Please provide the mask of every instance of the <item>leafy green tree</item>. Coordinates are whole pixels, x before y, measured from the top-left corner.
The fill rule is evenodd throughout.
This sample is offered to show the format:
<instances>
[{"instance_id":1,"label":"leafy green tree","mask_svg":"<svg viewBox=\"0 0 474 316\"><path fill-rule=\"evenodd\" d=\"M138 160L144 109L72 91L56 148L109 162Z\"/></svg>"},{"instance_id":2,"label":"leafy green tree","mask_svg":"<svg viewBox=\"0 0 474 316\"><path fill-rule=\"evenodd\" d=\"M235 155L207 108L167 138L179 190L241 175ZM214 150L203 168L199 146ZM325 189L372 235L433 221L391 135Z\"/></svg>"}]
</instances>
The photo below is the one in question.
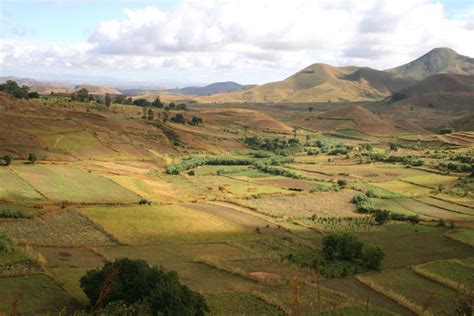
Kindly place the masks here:
<instances>
[{"instance_id":1,"label":"leafy green tree","mask_svg":"<svg viewBox=\"0 0 474 316\"><path fill-rule=\"evenodd\" d=\"M170 109L176 109L176 105L175 102L170 102L168 106L169 106Z\"/></svg>"},{"instance_id":2,"label":"leafy green tree","mask_svg":"<svg viewBox=\"0 0 474 316\"><path fill-rule=\"evenodd\" d=\"M399 145L395 143L391 143L390 142L389 147L391 151L396 151L394 152L398 151L399 146L397 146Z\"/></svg>"},{"instance_id":3,"label":"leafy green tree","mask_svg":"<svg viewBox=\"0 0 474 316\"><path fill-rule=\"evenodd\" d=\"M29 98L28 97L28 93L29 87L25 86L20 87L16 81L11 80L7 80L4 84L0 84L0 91L4 92L11 95L16 98L25 99Z\"/></svg>"},{"instance_id":4,"label":"leafy green tree","mask_svg":"<svg viewBox=\"0 0 474 316\"><path fill-rule=\"evenodd\" d=\"M347 181L343 179L341 179L337 181L337 183L339 187L343 188L347 186Z\"/></svg>"},{"instance_id":5,"label":"leafy green tree","mask_svg":"<svg viewBox=\"0 0 474 316\"><path fill-rule=\"evenodd\" d=\"M143 302L147 302L150 307L152 315L194 315L200 316L205 314L209 309L203 296L198 293L191 290L186 286L180 283L176 272L168 271L161 267L151 266L146 262L142 260L132 260L126 258L107 263L100 269L89 270L87 274L80 279L80 285L89 300L89 307L102 308L113 302L122 302L127 306L132 306L137 303Z\"/></svg>"},{"instance_id":6,"label":"leafy green tree","mask_svg":"<svg viewBox=\"0 0 474 316\"><path fill-rule=\"evenodd\" d=\"M9 166L11 163L13 159L10 155L6 155L3 157L5 162L5 166Z\"/></svg>"},{"instance_id":7,"label":"leafy green tree","mask_svg":"<svg viewBox=\"0 0 474 316\"><path fill-rule=\"evenodd\" d=\"M368 245L364 248L363 253L363 260L367 268L373 270L380 270L383 258L385 257L385 253L384 251L380 246L376 245Z\"/></svg>"},{"instance_id":8,"label":"leafy green tree","mask_svg":"<svg viewBox=\"0 0 474 316\"><path fill-rule=\"evenodd\" d=\"M386 210L378 210L373 213L373 217L376 222L381 225L389 221L390 217L390 212Z\"/></svg>"},{"instance_id":9,"label":"leafy green tree","mask_svg":"<svg viewBox=\"0 0 474 316\"><path fill-rule=\"evenodd\" d=\"M93 95L89 95L89 91L87 89L83 88L80 89L74 93L73 94L73 99L78 101L83 102L90 100L90 97L93 97Z\"/></svg>"},{"instance_id":10,"label":"leafy green tree","mask_svg":"<svg viewBox=\"0 0 474 316\"><path fill-rule=\"evenodd\" d=\"M147 107L151 105L151 103L145 99L141 98L139 99L137 99L133 101L133 104L137 106L143 107Z\"/></svg>"},{"instance_id":11,"label":"leafy green tree","mask_svg":"<svg viewBox=\"0 0 474 316\"><path fill-rule=\"evenodd\" d=\"M28 93L28 98L32 99L36 99L40 97L39 93L35 91L31 92Z\"/></svg>"},{"instance_id":12,"label":"leafy green tree","mask_svg":"<svg viewBox=\"0 0 474 316\"><path fill-rule=\"evenodd\" d=\"M35 154L36 153L31 153L27 156L29 157L27 158L30 163L33 164L36 162L37 158Z\"/></svg>"},{"instance_id":13,"label":"leafy green tree","mask_svg":"<svg viewBox=\"0 0 474 316\"><path fill-rule=\"evenodd\" d=\"M328 235L323 238L323 254L326 260L331 261L336 261L340 260L345 261L356 262L362 260L363 252L363 242L359 240L356 236L348 233L334 233Z\"/></svg>"},{"instance_id":14,"label":"leafy green tree","mask_svg":"<svg viewBox=\"0 0 474 316\"><path fill-rule=\"evenodd\" d=\"M106 106L109 107L111 105L112 101L112 99L108 93L105 94L105 99L104 101Z\"/></svg>"},{"instance_id":15,"label":"leafy green tree","mask_svg":"<svg viewBox=\"0 0 474 316\"><path fill-rule=\"evenodd\" d=\"M177 114L169 120L171 121L171 122L184 124L186 123L186 119L184 118L183 114L179 113Z\"/></svg>"}]
</instances>

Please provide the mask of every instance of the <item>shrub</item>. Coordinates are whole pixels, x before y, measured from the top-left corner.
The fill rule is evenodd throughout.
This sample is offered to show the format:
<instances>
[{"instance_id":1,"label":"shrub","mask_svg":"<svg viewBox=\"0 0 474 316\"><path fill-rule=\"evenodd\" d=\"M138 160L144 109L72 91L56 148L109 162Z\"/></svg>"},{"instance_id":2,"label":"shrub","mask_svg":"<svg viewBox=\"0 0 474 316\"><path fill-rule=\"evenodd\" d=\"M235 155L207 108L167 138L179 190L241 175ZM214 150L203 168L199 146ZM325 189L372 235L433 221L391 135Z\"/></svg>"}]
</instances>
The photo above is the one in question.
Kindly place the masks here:
<instances>
[{"instance_id":1,"label":"shrub","mask_svg":"<svg viewBox=\"0 0 474 316\"><path fill-rule=\"evenodd\" d=\"M385 256L385 252L384 251L380 246L376 245L368 245L364 248L363 255L363 260L366 268L370 269L371 270L380 270L382 261Z\"/></svg>"},{"instance_id":2,"label":"shrub","mask_svg":"<svg viewBox=\"0 0 474 316\"><path fill-rule=\"evenodd\" d=\"M11 252L13 249L13 245L12 241L9 236L2 232L0 232L0 253L2 253Z\"/></svg>"},{"instance_id":3,"label":"shrub","mask_svg":"<svg viewBox=\"0 0 474 316\"><path fill-rule=\"evenodd\" d=\"M132 260L126 258L107 263L100 269L89 270L87 274L80 279L80 285L89 300L89 308L97 305L100 309L106 307L109 303L122 302L126 306L132 306L135 304L146 301L150 307L152 315L195 315L200 316L205 314L209 309L203 296L200 294L191 290L186 286L180 283L176 272L168 271L161 267L151 266L143 260Z\"/></svg>"},{"instance_id":4,"label":"shrub","mask_svg":"<svg viewBox=\"0 0 474 316\"><path fill-rule=\"evenodd\" d=\"M36 162L37 158L35 154L34 153L30 153L28 156L28 158L27 158L30 163L33 164Z\"/></svg>"},{"instance_id":5,"label":"shrub","mask_svg":"<svg viewBox=\"0 0 474 316\"><path fill-rule=\"evenodd\" d=\"M7 218L18 219L25 218L29 218L31 217L24 214L24 213L20 211L10 210L0 210L0 218Z\"/></svg>"},{"instance_id":6,"label":"shrub","mask_svg":"<svg viewBox=\"0 0 474 316\"><path fill-rule=\"evenodd\" d=\"M152 202L146 199L142 198L139 202L139 205L151 205L152 203Z\"/></svg>"},{"instance_id":7,"label":"shrub","mask_svg":"<svg viewBox=\"0 0 474 316\"><path fill-rule=\"evenodd\" d=\"M12 158L10 155L5 155L3 158L5 162L5 166L9 166L11 163L13 159Z\"/></svg>"},{"instance_id":8,"label":"shrub","mask_svg":"<svg viewBox=\"0 0 474 316\"><path fill-rule=\"evenodd\" d=\"M372 214L375 221L376 222L381 225L389 221L390 217L390 212L386 210L375 210Z\"/></svg>"},{"instance_id":9,"label":"shrub","mask_svg":"<svg viewBox=\"0 0 474 316\"><path fill-rule=\"evenodd\" d=\"M347 186L347 181L342 179L341 179L337 181L338 186L342 188Z\"/></svg>"}]
</instances>

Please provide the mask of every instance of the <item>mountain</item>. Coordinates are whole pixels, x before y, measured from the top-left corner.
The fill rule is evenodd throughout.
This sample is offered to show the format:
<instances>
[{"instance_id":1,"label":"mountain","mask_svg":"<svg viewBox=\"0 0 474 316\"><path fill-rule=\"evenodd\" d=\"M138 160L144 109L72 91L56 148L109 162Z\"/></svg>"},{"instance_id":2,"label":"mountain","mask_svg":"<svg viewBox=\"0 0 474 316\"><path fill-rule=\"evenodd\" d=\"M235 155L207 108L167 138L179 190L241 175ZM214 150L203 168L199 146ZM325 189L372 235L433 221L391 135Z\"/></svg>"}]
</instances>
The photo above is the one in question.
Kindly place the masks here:
<instances>
[{"instance_id":1,"label":"mountain","mask_svg":"<svg viewBox=\"0 0 474 316\"><path fill-rule=\"evenodd\" d=\"M107 93L113 95L121 95L122 93L118 90L114 88L107 87L94 85L82 84L83 85L79 85L75 86L74 90L79 90L83 88L87 89L90 94L98 94L103 95Z\"/></svg>"},{"instance_id":2,"label":"mountain","mask_svg":"<svg viewBox=\"0 0 474 316\"><path fill-rule=\"evenodd\" d=\"M170 90L170 92L187 95L194 95L203 96L217 94L222 93L233 92L248 88L250 85L242 85L235 82L228 81L226 82L218 82L210 84L206 86L200 87L187 87L179 89Z\"/></svg>"},{"instance_id":3,"label":"mountain","mask_svg":"<svg viewBox=\"0 0 474 316\"><path fill-rule=\"evenodd\" d=\"M399 92L404 95L409 97L445 93L474 93L474 75L443 74L436 74L421 81L407 88L400 91Z\"/></svg>"},{"instance_id":4,"label":"mountain","mask_svg":"<svg viewBox=\"0 0 474 316\"><path fill-rule=\"evenodd\" d=\"M0 83L4 83L8 80L12 80L17 82L21 86L25 85L31 89L29 91L33 91L37 92L41 94L50 94L51 92L60 93L68 93L73 91L72 86L61 83L55 82L44 82L29 78L23 78L12 76L8 76L4 77L0 77Z\"/></svg>"},{"instance_id":5,"label":"mountain","mask_svg":"<svg viewBox=\"0 0 474 316\"><path fill-rule=\"evenodd\" d=\"M449 48L435 48L417 59L404 65L386 70L388 72L397 74L407 78L418 80L422 80L433 75L441 73L469 75L474 75L474 58L467 57L459 54L455 51Z\"/></svg>"},{"instance_id":6,"label":"mountain","mask_svg":"<svg viewBox=\"0 0 474 316\"><path fill-rule=\"evenodd\" d=\"M269 83L232 93L220 94L211 96L204 101L211 102L301 102L324 101L349 101L378 100L386 97L392 94L392 92L405 88L413 84L415 80L407 79L395 74L364 67L356 67L352 66L344 67L336 67L325 64L314 64L281 81Z\"/></svg>"}]
</instances>

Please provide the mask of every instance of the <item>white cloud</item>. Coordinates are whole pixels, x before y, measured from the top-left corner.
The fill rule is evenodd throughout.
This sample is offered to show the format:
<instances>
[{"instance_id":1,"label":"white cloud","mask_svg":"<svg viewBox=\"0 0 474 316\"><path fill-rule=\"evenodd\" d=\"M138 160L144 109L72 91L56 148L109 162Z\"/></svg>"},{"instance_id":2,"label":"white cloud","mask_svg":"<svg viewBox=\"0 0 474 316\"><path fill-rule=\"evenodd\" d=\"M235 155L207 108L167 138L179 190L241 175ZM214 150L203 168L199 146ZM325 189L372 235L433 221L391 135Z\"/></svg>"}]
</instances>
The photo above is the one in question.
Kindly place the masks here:
<instances>
[{"instance_id":1,"label":"white cloud","mask_svg":"<svg viewBox=\"0 0 474 316\"><path fill-rule=\"evenodd\" d=\"M125 10L125 19L102 21L89 35L87 42L74 45L37 45L19 42L1 43L0 60L4 65L23 67L46 67L52 69L69 69L77 71L117 71L125 73L139 73L174 74L178 80L180 75L212 80L233 79L245 82L276 80L314 62L323 62L339 65L355 64L383 69L407 62L435 47L448 46L465 55L474 56L474 33L473 10L456 18L447 18L441 3L425 0L369 1L349 0L344 1L316 0L273 1L267 0L243 1L224 0L218 1L202 1L185 1L166 10L150 6L135 10Z\"/></svg>"}]
</instances>

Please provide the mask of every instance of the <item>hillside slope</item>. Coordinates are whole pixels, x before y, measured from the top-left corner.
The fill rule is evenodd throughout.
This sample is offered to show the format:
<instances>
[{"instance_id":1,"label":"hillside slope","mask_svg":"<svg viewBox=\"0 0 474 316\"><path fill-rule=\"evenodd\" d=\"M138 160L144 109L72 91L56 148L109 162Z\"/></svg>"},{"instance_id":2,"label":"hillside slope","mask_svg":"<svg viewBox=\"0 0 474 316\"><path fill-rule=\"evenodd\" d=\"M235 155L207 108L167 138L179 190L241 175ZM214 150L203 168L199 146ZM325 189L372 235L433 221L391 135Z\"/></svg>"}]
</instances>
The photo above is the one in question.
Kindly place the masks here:
<instances>
[{"instance_id":1,"label":"hillside slope","mask_svg":"<svg viewBox=\"0 0 474 316\"><path fill-rule=\"evenodd\" d=\"M407 87L414 83L413 80L405 79L395 74L388 73L368 68L355 67L351 66L347 67L336 67L325 64L314 64L289 77L284 80L265 84L241 91L232 93L221 94L210 96L201 101L208 102L300 102L323 101L350 101L373 100L381 99L389 95L393 92Z\"/></svg>"},{"instance_id":2,"label":"hillside slope","mask_svg":"<svg viewBox=\"0 0 474 316\"><path fill-rule=\"evenodd\" d=\"M397 74L411 79L422 80L433 75L441 73L469 75L474 75L474 58L467 57L459 54L455 51L449 48L435 48L424 55L413 61L397 67L386 70L388 72Z\"/></svg>"},{"instance_id":3,"label":"hillside slope","mask_svg":"<svg viewBox=\"0 0 474 316\"><path fill-rule=\"evenodd\" d=\"M198 87L193 86L181 88L181 89L170 90L170 92L175 93L187 95L193 95L204 96L221 93L225 93L239 91L250 86L247 85L242 85L238 83L230 81L225 82L218 82L207 85L206 86Z\"/></svg>"}]
</instances>

